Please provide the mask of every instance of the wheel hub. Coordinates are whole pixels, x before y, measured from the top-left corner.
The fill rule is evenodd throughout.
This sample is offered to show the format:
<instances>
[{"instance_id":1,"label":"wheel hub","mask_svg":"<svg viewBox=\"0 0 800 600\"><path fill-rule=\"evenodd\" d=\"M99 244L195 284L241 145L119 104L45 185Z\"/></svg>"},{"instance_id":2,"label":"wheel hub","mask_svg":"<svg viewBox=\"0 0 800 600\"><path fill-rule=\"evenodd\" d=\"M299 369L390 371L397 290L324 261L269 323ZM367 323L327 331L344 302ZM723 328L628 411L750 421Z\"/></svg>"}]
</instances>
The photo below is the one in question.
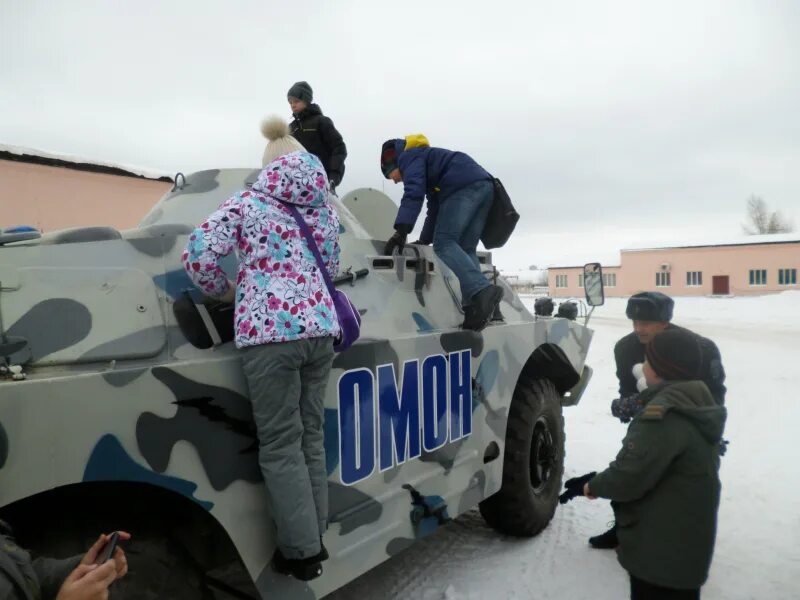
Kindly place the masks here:
<instances>
[{"instance_id":1,"label":"wheel hub","mask_svg":"<svg viewBox=\"0 0 800 600\"><path fill-rule=\"evenodd\" d=\"M550 479L556 462L556 450L552 435L545 419L541 418L535 424L532 438L530 456L530 476L531 484L535 492L540 492Z\"/></svg>"}]
</instances>

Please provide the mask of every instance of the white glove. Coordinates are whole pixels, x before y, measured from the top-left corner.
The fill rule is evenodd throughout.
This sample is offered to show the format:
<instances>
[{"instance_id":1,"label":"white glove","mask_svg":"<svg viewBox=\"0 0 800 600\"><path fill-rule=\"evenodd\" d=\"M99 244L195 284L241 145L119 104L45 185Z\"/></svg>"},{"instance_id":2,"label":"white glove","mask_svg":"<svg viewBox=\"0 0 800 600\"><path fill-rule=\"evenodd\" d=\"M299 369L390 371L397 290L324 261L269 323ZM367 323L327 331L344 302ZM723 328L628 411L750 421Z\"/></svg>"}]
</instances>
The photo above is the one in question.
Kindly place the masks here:
<instances>
[{"instance_id":1,"label":"white glove","mask_svg":"<svg viewBox=\"0 0 800 600\"><path fill-rule=\"evenodd\" d=\"M633 366L631 371L634 378L638 380L639 379L644 376L643 375L643 363L638 363Z\"/></svg>"},{"instance_id":2,"label":"white glove","mask_svg":"<svg viewBox=\"0 0 800 600\"><path fill-rule=\"evenodd\" d=\"M641 392L648 387L643 373L643 363L636 363L632 368L632 373L634 377L637 381L636 386L638 391Z\"/></svg>"}]
</instances>

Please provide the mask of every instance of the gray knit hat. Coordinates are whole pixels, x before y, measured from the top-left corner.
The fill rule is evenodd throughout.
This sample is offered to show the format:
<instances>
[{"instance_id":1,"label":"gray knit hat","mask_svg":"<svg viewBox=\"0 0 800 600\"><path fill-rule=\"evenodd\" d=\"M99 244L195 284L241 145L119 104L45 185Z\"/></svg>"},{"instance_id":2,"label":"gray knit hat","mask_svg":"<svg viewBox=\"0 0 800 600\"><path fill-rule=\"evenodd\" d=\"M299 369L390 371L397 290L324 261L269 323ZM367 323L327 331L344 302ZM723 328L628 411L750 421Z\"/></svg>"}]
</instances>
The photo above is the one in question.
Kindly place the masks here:
<instances>
[{"instance_id":1,"label":"gray knit hat","mask_svg":"<svg viewBox=\"0 0 800 600\"><path fill-rule=\"evenodd\" d=\"M311 104L313 100L313 91L310 85L304 81L299 81L292 85L287 94L287 98L293 97L309 104Z\"/></svg>"}]
</instances>

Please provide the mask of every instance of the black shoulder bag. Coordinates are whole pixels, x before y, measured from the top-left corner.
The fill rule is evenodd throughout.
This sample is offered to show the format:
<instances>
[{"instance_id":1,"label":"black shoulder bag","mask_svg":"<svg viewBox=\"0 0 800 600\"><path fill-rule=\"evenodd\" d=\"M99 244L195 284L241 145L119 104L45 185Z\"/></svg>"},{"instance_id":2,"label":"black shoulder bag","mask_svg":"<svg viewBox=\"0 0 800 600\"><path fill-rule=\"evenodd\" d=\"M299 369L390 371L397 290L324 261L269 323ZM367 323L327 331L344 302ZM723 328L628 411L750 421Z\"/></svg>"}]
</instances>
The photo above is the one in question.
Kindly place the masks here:
<instances>
[{"instance_id":1,"label":"black shoulder bag","mask_svg":"<svg viewBox=\"0 0 800 600\"><path fill-rule=\"evenodd\" d=\"M493 186L493 200L481 238L482 243L487 250L501 247L507 242L514 230L520 216L514 207L508 194L500 180L490 175Z\"/></svg>"}]
</instances>

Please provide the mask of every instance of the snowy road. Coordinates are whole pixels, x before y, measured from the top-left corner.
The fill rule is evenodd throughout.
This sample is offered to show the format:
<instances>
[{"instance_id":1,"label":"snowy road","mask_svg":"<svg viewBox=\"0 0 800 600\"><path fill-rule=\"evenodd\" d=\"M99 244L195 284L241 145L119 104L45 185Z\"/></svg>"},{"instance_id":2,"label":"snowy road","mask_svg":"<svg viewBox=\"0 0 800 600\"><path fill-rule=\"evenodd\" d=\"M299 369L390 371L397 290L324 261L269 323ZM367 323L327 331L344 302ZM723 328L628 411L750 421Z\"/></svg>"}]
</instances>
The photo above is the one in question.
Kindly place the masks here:
<instances>
[{"instance_id":1,"label":"snowy road","mask_svg":"<svg viewBox=\"0 0 800 600\"><path fill-rule=\"evenodd\" d=\"M758 298L678 298L674 321L712 338L719 346L727 373L727 405L729 412L726 438L732 441L720 471L723 487L717 544L709 581L703 589L704 600L787 600L800 597L800 443L800 318L800 292L790 292ZM559 509L549 527L535 539L523 540L503 537L486 527L476 510L461 516L438 532L331 595L329 600L371 599L456 600L464 599L619 600L628 597L628 579L612 551L591 550L586 538L605 530L612 514L607 502L578 499ZM567 429L566 477L604 468L616 452L626 428L610 415L609 404L616 391L612 348L616 340L631 329L624 314L625 300L611 299L593 316L592 325L596 333L588 360L596 372L580 407L565 410Z\"/></svg>"}]
</instances>

